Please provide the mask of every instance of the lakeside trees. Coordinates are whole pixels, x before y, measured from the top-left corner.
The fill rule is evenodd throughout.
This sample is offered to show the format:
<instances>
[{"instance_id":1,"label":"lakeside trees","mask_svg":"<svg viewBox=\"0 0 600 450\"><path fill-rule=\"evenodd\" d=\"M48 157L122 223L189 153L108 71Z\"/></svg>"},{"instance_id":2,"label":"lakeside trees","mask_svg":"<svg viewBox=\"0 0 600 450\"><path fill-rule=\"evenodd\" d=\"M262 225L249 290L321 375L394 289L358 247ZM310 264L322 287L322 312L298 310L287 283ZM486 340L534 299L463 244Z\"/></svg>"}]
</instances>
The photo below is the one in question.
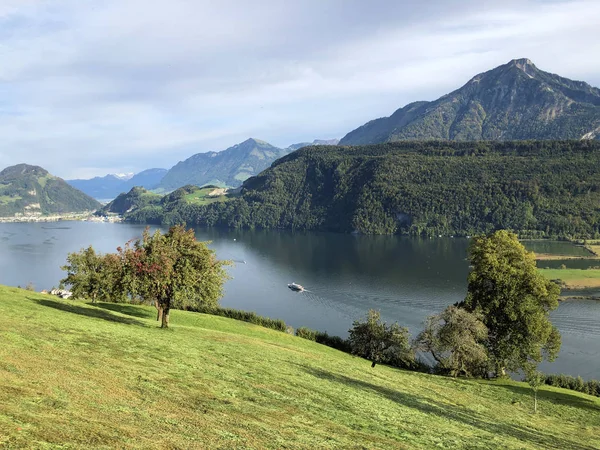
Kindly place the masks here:
<instances>
[{"instance_id":1,"label":"lakeside trees","mask_svg":"<svg viewBox=\"0 0 600 450\"><path fill-rule=\"evenodd\" d=\"M409 334L408 329L400 326L396 323L389 325L382 322L378 311L370 309L364 321L354 321L353 326L349 331L349 341L352 354L368 359L372 362L371 367L375 367L377 363L384 364L390 364L399 367L409 367L415 360L414 352L410 345Z\"/></svg>"},{"instance_id":2,"label":"lakeside trees","mask_svg":"<svg viewBox=\"0 0 600 450\"><path fill-rule=\"evenodd\" d=\"M559 287L538 273L533 253L526 250L513 233L502 230L486 236L475 237L470 245L468 258L473 268L468 277L468 293L462 305L467 311L482 314L484 323L488 329L486 347L496 375L504 375L506 371L525 370L538 363L544 358L552 361L560 351L561 340L559 332L552 324L549 318L549 312L558 306Z\"/></svg>"},{"instance_id":3,"label":"lakeside trees","mask_svg":"<svg viewBox=\"0 0 600 450\"><path fill-rule=\"evenodd\" d=\"M488 357L485 345L488 334L487 328L483 322L481 314L471 313L455 306L450 306L441 313L427 318L424 329L415 340L415 349L431 354L437 364L436 371L454 376L484 376L487 371Z\"/></svg>"},{"instance_id":4,"label":"lakeside trees","mask_svg":"<svg viewBox=\"0 0 600 450\"><path fill-rule=\"evenodd\" d=\"M60 283L70 286L75 296L96 300L113 301L134 300L156 304L161 327L168 328L170 309L193 309L201 306L216 307L223 291L223 285L228 276L223 267L229 262L216 259L215 253L207 247L207 243L196 240L192 229L186 230L184 226L173 226L165 235L157 230L152 236L147 228L143 234L142 238L118 248L116 254L98 255L91 246L79 252L68 254L68 264L62 268L69 273Z\"/></svg>"}]
</instances>

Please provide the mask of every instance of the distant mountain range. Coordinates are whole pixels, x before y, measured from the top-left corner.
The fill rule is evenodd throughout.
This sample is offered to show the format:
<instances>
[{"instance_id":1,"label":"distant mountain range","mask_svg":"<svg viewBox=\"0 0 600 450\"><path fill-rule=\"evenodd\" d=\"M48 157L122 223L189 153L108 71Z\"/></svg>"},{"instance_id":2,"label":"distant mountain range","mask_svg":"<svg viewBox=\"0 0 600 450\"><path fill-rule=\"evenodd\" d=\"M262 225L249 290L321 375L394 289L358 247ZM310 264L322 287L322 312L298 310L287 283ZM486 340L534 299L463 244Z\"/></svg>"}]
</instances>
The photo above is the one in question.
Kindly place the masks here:
<instances>
[{"instance_id":1,"label":"distant mountain range","mask_svg":"<svg viewBox=\"0 0 600 450\"><path fill-rule=\"evenodd\" d=\"M158 186L165 191L171 191L185 185L202 185L209 184L223 186L238 186L249 177L259 173L268 167L275 160L290 152L273 146L267 142L256 139L247 139L246 141L219 152L212 151L203 153L198 153L178 163L168 171Z\"/></svg>"},{"instance_id":2,"label":"distant mountain range","mask_svg":"<svg viewBox=\"0 0 600 450\"><path fill-rule=\"evenodd\" d=\"M186 185L195 185L199 186L208 185L238 187L249 177L257 175L279 158L305 146L316 145L336 145L340 140L316 140L312 142L294 144L284 149L276 147L264 141L251 138L241 143L219 152L212 152L198 153L185 160L180 162L170 169L159 184L159 190L170 191Z\"/></svg>"},{"instance_id":3,"label":"distant mountain range","mask_svg":"<svg viewBox=\"0 0 600 450\"><path fill-rule=\"evenodd\" d=\"M53 176L41 167L24 164L19 164L0 171L0 217L5 217L19 215L32 216L89 211L94 210L100 207L99 202L73 187L60 178Z\"/></svg>"},{"instance_id":4,"label":"distant mountain range","mask_svg":"<svg viewBox=\"0 0 600 450\"><path fill-rule=\"evenodd\" d=\"M103 200L114 199L120 194L128 192L136 186L161 193L170 192L186 185L202 186L207 185L238 187L249 177L257 175L263 170L269 167L273 161L302 147L318 145L337 145L339 139L321 140L317 139L312 142L305 142L291 145L284 149L276 147L264 141L252 138L219 152L212 151L203 153L198 153L178 163L169 170L163 169L149 169L132 176L132 174L111 174L90 179L84 179L66 180L70 185L97 199Z\"/></svg>"},{"instance_id":5,"label":"distant mountain range","mask_svg":"<svg viewBox=\"0 0 600 450\"><path fill-rule=\"evenodd\" d=\"M114 198L123 192L128 192L133 186L140 186L149 189L156 188L161 180L168 171L165 169L156 168L145 170L137 174L110 174L103 177L97 177L90 179L84 179L66 180L70 185L80 190L90 196L101 200Z\"/></svg>"},{"instance_id":6,"label":"distant mountain range","mask_svg":"<svg viewBox=\"0 0 600 450\"><path fill-rule=\"evenodd\" d=\"M359 145L407 140L440 139L462 141L479 140L579 139L598 139L600 135L600 90L580 81L574 81L539 70L529 59L516 59L494 69L475 76L463 87L432 102L422 101L409 104L387 117L373 120L349 133L340 141L340 145Z\"/></svg>"}]
</instances>

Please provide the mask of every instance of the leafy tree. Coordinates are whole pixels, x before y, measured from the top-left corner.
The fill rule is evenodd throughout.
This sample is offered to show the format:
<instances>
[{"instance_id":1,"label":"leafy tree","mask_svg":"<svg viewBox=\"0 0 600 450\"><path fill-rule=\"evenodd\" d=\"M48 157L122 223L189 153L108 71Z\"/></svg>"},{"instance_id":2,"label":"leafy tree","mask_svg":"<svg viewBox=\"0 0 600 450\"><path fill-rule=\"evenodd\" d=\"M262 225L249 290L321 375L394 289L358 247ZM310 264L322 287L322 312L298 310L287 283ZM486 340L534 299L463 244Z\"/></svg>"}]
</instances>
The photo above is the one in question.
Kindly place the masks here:
<instances>
[{"instance_id":1,"label":"leafy tree","mask_svg":"<svg viewBox=\"0 0 600 450\"><path fill-rule=\"evenodd\" d=\"M396 323L389 326L381 321L379 312L370 309L364 322L358 321L354 321L353 328L349 330L350 335L349 340L352 354L363 357L371 361L374 368L377 363L391 364L402 367L410 366L414 361L414 352L411 348L409 342L409 333L407 328L401 327Z\"/></svg>"},{"instance_id":2,"label":"leafy tree","mask_svg":"<svg viewBox=\"0 0 600 450\"><path fill-rule=\"evenodd\" d=\"M484 375L487 371L488 358L485 346L488 332L480 314L470 313L463 309L453 306L449 306L440 314L428 317L424 329L415 340L417 349L431 354L437 363L438 371L455 376L477 376Z\"/></svg>"},{"instance_id":3,"label":"leafy tree","mask_svg":"<svg viewBox=\"0 0 600 450\"><path fill-rule=\"evenodd\" d=\"M169 324L169 315L171 308L190 309L201 306L217 306L227 275L223 267L228 262L217 260L214 251L209 249L206 243L197 241L192 229L186 230L184 226L176 225L165 234L157 230L152 236L146 228L141 239L136 240L132 245L120 250L124 264L125 284L131 296L156 303L162 328L167 328Z\"/></svg>"},{"instance_id":4,"label":"leafy tree","mask_svg":"<svg viewBox=\"0 0 600 450\"><path fill-rule=\"evenodd\" d=\"M108 254L104 255L96 253L92 246L77 252L67 255L67 264L60 269L67 271L67 276L59 282L61 286L68 285L75 298L90 298L92 302L101 301L120 301L126 297L122 284L123 273L122 266L119 256L114 254Z\"/></svg>"},{"instance_id":5,"label":"leafy tree","mask_svg":"<svg viewBox=\"0 0 600 450\"><path fill-rule=\"evenodd\" d=\"M462 306L470 312L482 314L488 330L487 350L494 365L496 375L504 375L506 370L515 371L523 369L533 362L540 362L544 357L551 361L558 355L561 343L560 334L549 320L549 312L558 306L559 287L538 273L533 252L527 252L514 233L502 230L491 234L474 238L469 249L469 260L473 268L468 277L468 294Z\"/></svg>"}]
</instances>

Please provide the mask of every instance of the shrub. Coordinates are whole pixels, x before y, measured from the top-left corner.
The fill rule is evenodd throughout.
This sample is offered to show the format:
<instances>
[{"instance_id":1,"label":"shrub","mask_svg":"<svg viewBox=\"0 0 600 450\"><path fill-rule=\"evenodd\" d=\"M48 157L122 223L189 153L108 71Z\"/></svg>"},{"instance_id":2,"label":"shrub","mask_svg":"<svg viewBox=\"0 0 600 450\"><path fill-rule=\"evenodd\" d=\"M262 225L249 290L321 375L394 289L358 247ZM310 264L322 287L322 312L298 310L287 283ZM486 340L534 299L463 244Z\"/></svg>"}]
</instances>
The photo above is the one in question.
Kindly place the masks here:
<instances>
[{"instance_id":1,"label":"shrub","mask_svg":"<svg viewBox=\"0 0 600 450\"><path fill-rule=\"evenodd\" d=\"M288 325L281 319L273 319L257 315L255 312L251 312L239 310L232 308L213 307L207 306L203 306L191 309L192 311L218 316L225 317L242 321L262 326L268 328L283 332L288 332Z\"/></svg>"},{"instance_id":2,"label":"shrub","mask_svg":"<svg viewBox=\"0 0 600 450\"><path fill-rule=\"evenodd\" d=\"M544 382L548 385L572 390L585 393L594 396L600 397L600 381L594 380L585 381L580 377L574 377L562 374L551 374L545 376Z\"/></svg>"},{"instance_id":3,"label":"shrub","mask_svg":"<svg viewBox=\"0 0 600 450\"><path fill-rule=\"evenodd\" d=\"M301 327L296 330L296 336L300 337L307 340L316 341L316 337L317 333L316 331L306 327Z\"/></svg>"},{"instance_id":4,"label":"shrub","mask_svg":"<svg viewBox=\"0 0 600 450\"><path fill-rule=\"evenodd\" d=\"M349 331L350 336L349 339L352 354L362 357L371 361L374 368L376 364L387 364L399 367L410 367L414 365L415 359L415 354L409 343L409 333L407 328L401 327L396 323L389 326L381 321L380 313L371 309L368 313L365 321L354 321L353 326Z\"/></svg>"}]
</instances>

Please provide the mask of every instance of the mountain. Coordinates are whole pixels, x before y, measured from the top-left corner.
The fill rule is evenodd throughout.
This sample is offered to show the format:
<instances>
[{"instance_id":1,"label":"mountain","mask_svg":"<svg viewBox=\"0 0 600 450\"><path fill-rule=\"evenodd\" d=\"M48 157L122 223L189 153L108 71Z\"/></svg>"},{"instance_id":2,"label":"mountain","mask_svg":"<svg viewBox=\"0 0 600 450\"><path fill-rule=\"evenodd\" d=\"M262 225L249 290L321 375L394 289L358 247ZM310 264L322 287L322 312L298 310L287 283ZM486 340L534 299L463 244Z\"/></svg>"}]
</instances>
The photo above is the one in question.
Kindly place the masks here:
<instances>
[{"instance_id":1,"label":"mountain","mask_svg":"<svg viewBox=\"0 0 600 450\"><path fill-rule=\"evenodd\" d=\"M178 163L168 171L158 186L167 192L189 184L201 186L207 184L236 187L241 185L243 181L269 167L273 161L288 153L288 150L275 147L264 141L251 138L241 143L219 152L198 153L185 160Z\"/></svg>"},{"instance_id":2,"label":"mountain","mask_svg":"<svg viewBox=\"0 0 600 450\"><path fill-rule=\"evenodd\" d=\"M312 142L306 142L295 144L293 144L286 148L287 151L288 149L288 153L290 153L299 149L307 146L324 145L338 145L340 141L339 139L322 140L316 139L311 143Z\"/></svg>"},{"instance_id":3,"label":"mountain","mask_svg":"<svg viewBox=\"0 0 600 450\"><path fill-rule=\"evenodd\" d=\"M599 238L600 229L600 140L550 141L430 141L407 141L355 147L308 146L281 158L269 168L244 183L239 194L229 196L221 202L201 205L183 201L169 203L168 208L144 214L162 225L184 222L188 225L332 231L371 234L403 234L431 236L470 235L501 229L512 229L524 237ZM144 222L144 215L133 215L129 220Z\"/></svg>"},{"instance_id":4,"label":"mountain","mask_svg":"<svg viewBox=\"0 0 600 450\"><path fill-rule=\"evenodd\" d=\"M580 81L574 81L540 70L528 59L517 59L489 71L477 75L461 88L432 102L421 101L407 105L388 117L373 120L349 133L340 141L340 145L359 145L417 139L445 139L461 141L476 140L578 139L600 139L600 90Z\"/></svg>"},{"instance_id":5,"label":"mountain","mask_svg":"<svg viewBox=\"0 0 600 450\"><path fill-rule=\"evenodd\" d=\"M107 214L111 213L123 215L133 210L153 206L160 204L162 197L161 195L150 192L142 187L134 187L130 189L130 191L121 193L112 201L101 208L98 212L98 214Z\"/></svg>"},{"instance_id":6,"label":"mountain","mask_svg":"<svg viewBox=\"0 0 600 450\"><path fill-rule=\"evenodd\" d=\"M140 172L124 182L120 189L120 192L125 192L136 186L142 187L148 189L153 189L157 187L161 181L168 171L167 169L157 168L152 168Z\"/></svg>"},{"instance_id":7,"label":"mountain","mask_svg":"<svg viewBox=\"0 0 600 450\"><path fill-rule=\"evenodd\" d=\"M0 216L14 216L18 215L35 216L59 213L80 212L94 210L101 206L98 202L70 185L60 178L53 176L41 167L24 164L20 164L4 169L0 174Z\"/></svg>"},{"instance_id":8,"label":"mountain","mask_svg":"<svg viewBox=\"0 0 600 450\"><path fill-rule=\"evenodd\" d=\"M86 179L66 180L70 185L97 199L113 199L121 193L128 192L133 186L140 186L148 189L152 189L156 187L167 172L166 169L153 168L145 170L137 174L110 174L103 177L97 177L90 179Z\"/></svg>"},{"instance_id":9,"label":"mountain","mask_svg":"<svg viewBox=\"0 0 600 450\"><path fill-rule=\"evenodd\" d=\"M90 196L97 199L107 199L112 198L121 192L121 186L126 182L112 174L101 177L95 177L91 179L84 179L66 180L66 182L75 188L80 190Z\"/></svg>"}]
</instances>

